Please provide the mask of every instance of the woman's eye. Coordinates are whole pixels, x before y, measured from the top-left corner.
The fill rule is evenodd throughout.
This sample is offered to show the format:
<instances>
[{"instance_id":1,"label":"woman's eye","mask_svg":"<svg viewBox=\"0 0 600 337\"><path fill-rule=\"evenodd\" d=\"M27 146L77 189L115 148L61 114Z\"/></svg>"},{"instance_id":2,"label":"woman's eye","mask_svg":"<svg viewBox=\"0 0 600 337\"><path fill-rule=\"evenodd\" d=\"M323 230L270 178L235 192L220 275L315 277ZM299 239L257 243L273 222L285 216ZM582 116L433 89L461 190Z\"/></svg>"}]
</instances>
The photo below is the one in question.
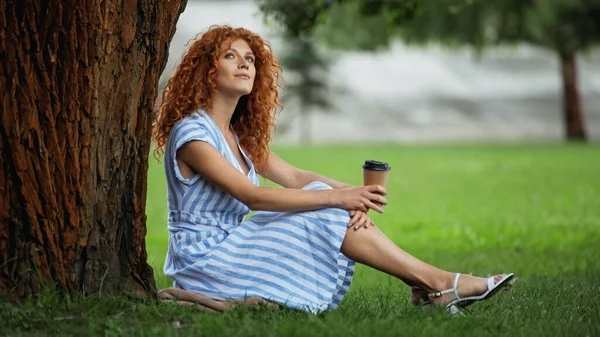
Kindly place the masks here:
<instances>
[{"instance_id":1,"label":"woman's eye","mask_svg":"<svg viewBox=\"0 0 600 337\"><path fill-rule=\"evenodd\" d=\"M231 54L226 54L224 57L227 59L229 59L233 57L235 55Z\"/></svg>"},{"instance_id":2,"label":"woman's eye","mask_svg":"<svg viewBox=\"0 0 600 337\"><path fill-rule=\"evenodd\" d=\"M254 58L252 57L246 57L246 60L249 62L253 63L254 62Z\"/></svg>"}]
</instances>

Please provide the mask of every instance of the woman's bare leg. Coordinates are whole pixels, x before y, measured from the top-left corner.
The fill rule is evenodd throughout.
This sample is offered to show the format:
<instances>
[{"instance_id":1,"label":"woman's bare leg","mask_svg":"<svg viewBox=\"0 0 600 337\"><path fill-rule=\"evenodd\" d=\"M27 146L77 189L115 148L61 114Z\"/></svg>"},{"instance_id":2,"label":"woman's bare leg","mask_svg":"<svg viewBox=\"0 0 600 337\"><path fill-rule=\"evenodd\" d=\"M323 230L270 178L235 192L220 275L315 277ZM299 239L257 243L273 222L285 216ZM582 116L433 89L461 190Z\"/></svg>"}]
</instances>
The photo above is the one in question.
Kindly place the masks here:
<instances>
[{"instance_id":1,"label":"woman's bare leg","mask_svg":"<svg viewBox=\"0 0 600 337\"><path fill-rule=\"evenodd\" d=\"M353 230L347 230L341 249L342 253L351 259L396 277L400 279L409 285L418 287L429 293L452 288L455 274L439 269L416 258L405 252L385 236L377 227L372 226L365 229ZM468 275L460 276L459 285L459 296L472 296L484 293L487 289L486 279ZM432 300L435 303L446 303L453 299L453 295L449 294Z\"/></svg>"}]
</instances>

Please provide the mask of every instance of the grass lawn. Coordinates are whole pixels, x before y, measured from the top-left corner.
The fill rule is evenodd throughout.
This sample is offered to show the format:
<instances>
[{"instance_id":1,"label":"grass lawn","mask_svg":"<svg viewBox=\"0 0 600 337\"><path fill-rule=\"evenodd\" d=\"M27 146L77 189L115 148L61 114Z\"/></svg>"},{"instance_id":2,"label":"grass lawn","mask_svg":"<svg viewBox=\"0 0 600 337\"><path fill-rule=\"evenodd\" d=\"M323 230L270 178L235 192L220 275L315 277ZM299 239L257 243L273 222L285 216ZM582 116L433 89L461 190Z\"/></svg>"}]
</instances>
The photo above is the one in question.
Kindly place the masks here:
<instances>
[{"instance_id":1,"label":"grass lawn","mask_svg":"<svg viewBox=\"0 0 600 337\"><path fill-rule=\"evenodd\" d=\"M472 305L467 318L450 317L441 310L427 311L412 307L408 301L408 288L402 282L364 266L358 266L350 291L337 311L313 315L289 310L269 311L265 309L250 311L237 310L224 314L207 314L172 305L134 303L122 298L63 299L51 292L19 309L0 303L0 322L4 322L1 334L20 336L52 335L259 336L366 336L432 335L443 336L475 335L479 336L506 335L514 336L549 335L600 336L600 148L599 144L585 146L552 144L546 145L350 146L302 148L280 147L273 150L293 165L318 172L344 182L360 185L362 177L360 165L365 159L386 160L392 167L388 188L388 205L384 214L372 217L376 224L399 246L421 259L447 270L486 276L500 272L515 272L520 279L514 287L489 301ZM161 272L167 245L165 183L163 168L151 158L147 204L148 226L147 244L150 264L154 267L158 288L169 287L171 282Z\"/></svg>"}]
</instances>

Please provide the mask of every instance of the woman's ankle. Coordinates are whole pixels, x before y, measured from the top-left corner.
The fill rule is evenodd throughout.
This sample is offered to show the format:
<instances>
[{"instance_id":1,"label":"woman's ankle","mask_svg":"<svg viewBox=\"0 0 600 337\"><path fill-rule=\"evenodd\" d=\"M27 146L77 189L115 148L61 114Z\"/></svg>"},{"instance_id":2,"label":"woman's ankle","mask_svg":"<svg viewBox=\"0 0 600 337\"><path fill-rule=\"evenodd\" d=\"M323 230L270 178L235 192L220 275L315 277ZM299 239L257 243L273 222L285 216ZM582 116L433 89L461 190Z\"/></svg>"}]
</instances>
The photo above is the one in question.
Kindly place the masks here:
<instances>
[{"instance_id":1,"label":"woman's ankle","mask_svg":"<svg viewBox=\"0 0 600 337\"><path fill-rule=\"evenodd\" d=\"M422 280L420 287L429 294L453 288L454 277L457 274L444 271L441 271L434 276L427 280Z\"/></svg>"},{"instance_id":2,"label":"woman's ankle","mask_svg":"<svg viewBox=\"0 0 600 337\"><path fill-rule=\"evenodd\" d=\"M435 278L434 282L432 282L431 287L431 291L428 293L433 293L439 291L450 289L454 286L454 278L456 274L457 273L451 273L446 271L442 271L439 276Z\"/></svg>"}]
</instances>

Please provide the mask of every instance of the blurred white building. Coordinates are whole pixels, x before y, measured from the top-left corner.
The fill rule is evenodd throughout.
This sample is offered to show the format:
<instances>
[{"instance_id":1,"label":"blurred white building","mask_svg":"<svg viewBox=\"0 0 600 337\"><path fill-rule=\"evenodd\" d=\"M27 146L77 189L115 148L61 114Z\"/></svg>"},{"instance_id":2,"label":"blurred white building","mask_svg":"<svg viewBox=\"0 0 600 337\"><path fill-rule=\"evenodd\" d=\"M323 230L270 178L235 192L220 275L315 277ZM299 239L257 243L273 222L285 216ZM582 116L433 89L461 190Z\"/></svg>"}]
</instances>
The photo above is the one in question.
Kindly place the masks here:
<instances>
[{"instance_id":1,"label":"blurred white building","mask_svg":"<svg viewBox=\"0 0 600 337\"><path fill-rule=\"evenodd\" d=\"M562 87L558 61L552 53L528 46L500 48L488 51L477 61L469 50L451 51L434 47L417 49L398 43L385 53L341 53L331 70L331 83L344 88L343 93L333 97L337 112L327 114L315 111L311 120L314 141L323 143L363 141L382 142L416 142L494 140L563 140L562 105ZM262 15L253 1L190 1L180 18L170 50L170 57L163 76L168 76L177 64L188 41L214 23L245 27L260 34L272 42L276 54L281 52L281 42L273 28L264 25ZM589 136L593 139L600 139L600 52L580 58L579 81ZM292 127L284 134L277 134L275 142L294 143L299 139L299 129ZM287 104L278 119L284 122L296 115L295 107Z\"/></svg>"}]
</instances>

